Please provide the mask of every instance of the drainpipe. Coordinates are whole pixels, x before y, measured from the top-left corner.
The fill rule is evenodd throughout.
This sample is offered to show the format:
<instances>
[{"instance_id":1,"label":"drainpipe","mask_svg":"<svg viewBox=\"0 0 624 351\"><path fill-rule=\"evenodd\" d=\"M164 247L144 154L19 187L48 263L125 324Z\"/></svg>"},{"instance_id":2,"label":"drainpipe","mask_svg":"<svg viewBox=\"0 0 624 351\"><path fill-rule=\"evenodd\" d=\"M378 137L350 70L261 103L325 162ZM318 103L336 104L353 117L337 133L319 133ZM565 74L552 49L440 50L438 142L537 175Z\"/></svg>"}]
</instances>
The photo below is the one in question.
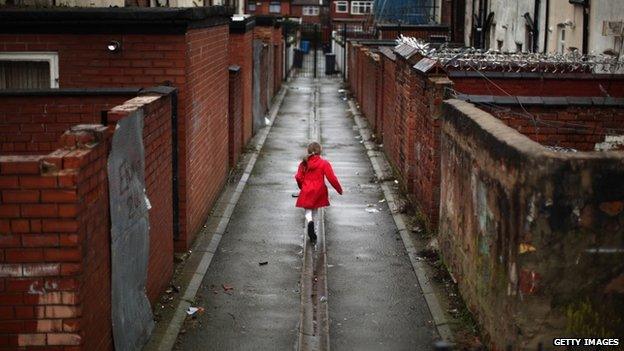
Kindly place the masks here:
<instances>
[{"instance_id":1,"label":"drainpipe","mask_svg":"<svg viewBox=\"0 0 624 351\"><path fill-rule=\"evenodd\" d=\"M534 26L532 35L533 45L532 51L535 53L538 52L538 48L539 28L539 14L540 0L535 0L534 7Z\"/></svg>"},{"instance_id":2,"label":"drainpipe","mask_svg":"<svg viewBox=\"0 0 624 351\"><path fill-rule=\"evenodd\" d=\"M486 31L489 29L485 27L489 24L487 22L488 6L488 2L487 0L483 0L481 15L481 48L484 50L489 49L485 47L486 43Z\"/></svg>"},{"instance_id":3,"label":"drainpipe","mask_svg":"<svg viewBox=\"0 0 624 351\"><path fill-rule=\"evenodd\" d=\"M178 140L178 92L176 88L171 94L172 111L171 115L172 139L172 203L173 225L173 234L175 239L179 239L180 235L179 226L179 177Z\"/></svg>"},{"instance_id":4,"label":"drainpipe","mask_svg":"<svg viewBox=\"0 0 624 351\"><path fill-rule=\"evenodd\" d=\"M588 46L589 24L589 9L590 11L589 4L590 0L585 0L583 4L583 18L582 47L582 52L585 56L588 52Z\"/></svg>"},{"instance_id":5,"label":"drainpipe","mask_svg":"<svg viewBox=\"0 0 624 351\"><path fill-rule=\"evenodd\" d=\"M545 0L545 18L544 37L544 41L543 54L547 53L548 42L549 24L549 10L550 0Z\"/></svg>"},{"instance_id":6,"label":"drainpipe","mask_svg":"<svg viewBox=\"0 0 624 351\"><path fill-rule=\"evenodd\" d=\"M471 29L471 46L477 48L477 42L476 33L477 35L476 29L478 25L477 22L477 17L475 14L475 10L476 0L472 0L471 18L472 22Z\"/></svg>"}]
</instances>

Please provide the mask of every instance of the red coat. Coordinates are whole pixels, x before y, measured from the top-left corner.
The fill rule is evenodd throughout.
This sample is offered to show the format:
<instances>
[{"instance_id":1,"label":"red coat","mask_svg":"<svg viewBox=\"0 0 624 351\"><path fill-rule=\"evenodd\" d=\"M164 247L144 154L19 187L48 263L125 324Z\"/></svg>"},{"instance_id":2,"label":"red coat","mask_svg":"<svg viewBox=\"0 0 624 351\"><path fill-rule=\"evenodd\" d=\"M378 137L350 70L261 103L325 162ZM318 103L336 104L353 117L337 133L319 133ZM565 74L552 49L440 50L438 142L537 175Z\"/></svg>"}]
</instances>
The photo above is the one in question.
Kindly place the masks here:
<instances>
[{"instance_id":1,"label":"red coat","mask_svg":"<svg viewBox=\"0 0 624 351\"><path fill-rule=\"evenodd\" d=\"M299 166L297 173L295 176L298 186L301 190L296 203L296 207L312 209L329 206L328 189L324 181L325 177L338 193L342 195L342 188L337 178L334 173L330 163L317 155L311 155L306 163L302 162Z\"/></svg>"}]
</instances>

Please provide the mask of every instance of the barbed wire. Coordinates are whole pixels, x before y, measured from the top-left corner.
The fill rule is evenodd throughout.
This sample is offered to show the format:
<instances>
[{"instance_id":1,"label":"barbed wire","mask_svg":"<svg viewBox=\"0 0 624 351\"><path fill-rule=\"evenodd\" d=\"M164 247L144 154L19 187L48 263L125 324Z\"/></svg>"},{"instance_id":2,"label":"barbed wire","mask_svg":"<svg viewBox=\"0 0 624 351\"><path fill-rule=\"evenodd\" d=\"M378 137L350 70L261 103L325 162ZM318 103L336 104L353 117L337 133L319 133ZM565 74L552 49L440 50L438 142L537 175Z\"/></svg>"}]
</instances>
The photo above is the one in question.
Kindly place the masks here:
<instances>
[{"instance_id":1,"label":"barbed wire","mask_svg":"<svg viewBox=\"0 0 624 351\"><path fill-rule=\"evenodd\" d=\"M397 40L397 46L408 45L416 49L418 53L428 58L436 60L449 69L460 70L468 70L510 72L568 73L616 73L624 70L624 57L619 59L614 56L603 54L593 54L583 55L576 50L564 54L522 53L503 53L496 51L487 51L470 48L450 48L443 45L437 49L418 39L401 35Z\"/></svg>"}]
</instances>

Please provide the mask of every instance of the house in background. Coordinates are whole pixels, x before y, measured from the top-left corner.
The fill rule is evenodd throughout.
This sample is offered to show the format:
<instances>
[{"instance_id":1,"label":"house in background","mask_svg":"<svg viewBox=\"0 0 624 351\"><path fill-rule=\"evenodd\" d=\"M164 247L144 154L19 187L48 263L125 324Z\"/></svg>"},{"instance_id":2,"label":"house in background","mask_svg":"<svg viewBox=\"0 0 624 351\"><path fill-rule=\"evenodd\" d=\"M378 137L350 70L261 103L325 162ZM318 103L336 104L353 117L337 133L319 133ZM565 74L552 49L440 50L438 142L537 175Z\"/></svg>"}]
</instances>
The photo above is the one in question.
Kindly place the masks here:
<instances>
[{"instance_id":1,"label":"house in background","mask_svg":"<svg viewBox=\"0 0 624 351\"><path fill-rule=\"evenodd\" d=\"M332 0L329 11L333 30L339 31L344 29L346 24L347 31L352 32L362 32L368 19L370 21L373 11L374 1L368 0Z\"/></svg>"},{"instance_id":2,"label":"house in background","mask_svg":"<svg viewBox=\"0 0 624 351\"><path fill-rule=\"evenodd\" d=\"M327 19L328 11L327 6L324 5L322 0L292 0L291 6L292 8L292 16L301 18L302 23L315 23L319 24L323 22L323 18Z\"/></svg>"},{"instance_id":3,"label":"house in background","mask_svg":"<svg viewBox=\"0 0 624 351\"><path fill-rule=\"evenodd\" d=\"M286 17L291 16L291 0L244 0L245 8L244 13L255 15L270 15Z\"/></svg>"},{"instance_id":4,"label":"house in background","mask_svg":"<svg viewBox=\"0 0 624 351\"><path fill-rule=\"evenodd\" d=\"M465 0L374 0L372 7L374 21L375 33L379 39L394 39L401 35L411 36L429 42L437 43L446 42L463 42L464 14ZM363 1L350 1L358 5L362 6Z\"/></svg>"},{"instance_id":5,"label":"house in background","mask_svg":"<svg viewBox=\"0 0 624 351\"><path fill-rule=\"evenodd\" d=\"M476 3L466 2L464 45L505 52L538 52L563 54L576 50L585 54L593 53L598 54L608 53L619 57L622 53L622 43L624 36L624 1L556 0L492 0Z\"/></svg>"}]
</instances>

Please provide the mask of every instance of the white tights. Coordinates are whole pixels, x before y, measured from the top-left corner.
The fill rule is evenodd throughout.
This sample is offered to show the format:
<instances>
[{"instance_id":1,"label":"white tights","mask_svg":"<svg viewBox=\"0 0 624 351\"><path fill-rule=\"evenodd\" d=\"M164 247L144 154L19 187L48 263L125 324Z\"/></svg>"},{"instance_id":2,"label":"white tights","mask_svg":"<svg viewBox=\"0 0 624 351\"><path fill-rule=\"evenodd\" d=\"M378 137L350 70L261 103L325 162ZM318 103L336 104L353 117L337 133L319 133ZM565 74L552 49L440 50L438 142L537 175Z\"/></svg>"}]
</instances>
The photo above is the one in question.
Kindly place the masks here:
<instances>
[{"instance_id":1,"label":"white tights","mask_svg":"<svg viewBox=\"0 0 624 351\"><path fill-rule=\"evenodd\" d=\"M316 219L318 215L318 209L305 209L305 212L306 224Z\"/></svg>"}]
</instances>

